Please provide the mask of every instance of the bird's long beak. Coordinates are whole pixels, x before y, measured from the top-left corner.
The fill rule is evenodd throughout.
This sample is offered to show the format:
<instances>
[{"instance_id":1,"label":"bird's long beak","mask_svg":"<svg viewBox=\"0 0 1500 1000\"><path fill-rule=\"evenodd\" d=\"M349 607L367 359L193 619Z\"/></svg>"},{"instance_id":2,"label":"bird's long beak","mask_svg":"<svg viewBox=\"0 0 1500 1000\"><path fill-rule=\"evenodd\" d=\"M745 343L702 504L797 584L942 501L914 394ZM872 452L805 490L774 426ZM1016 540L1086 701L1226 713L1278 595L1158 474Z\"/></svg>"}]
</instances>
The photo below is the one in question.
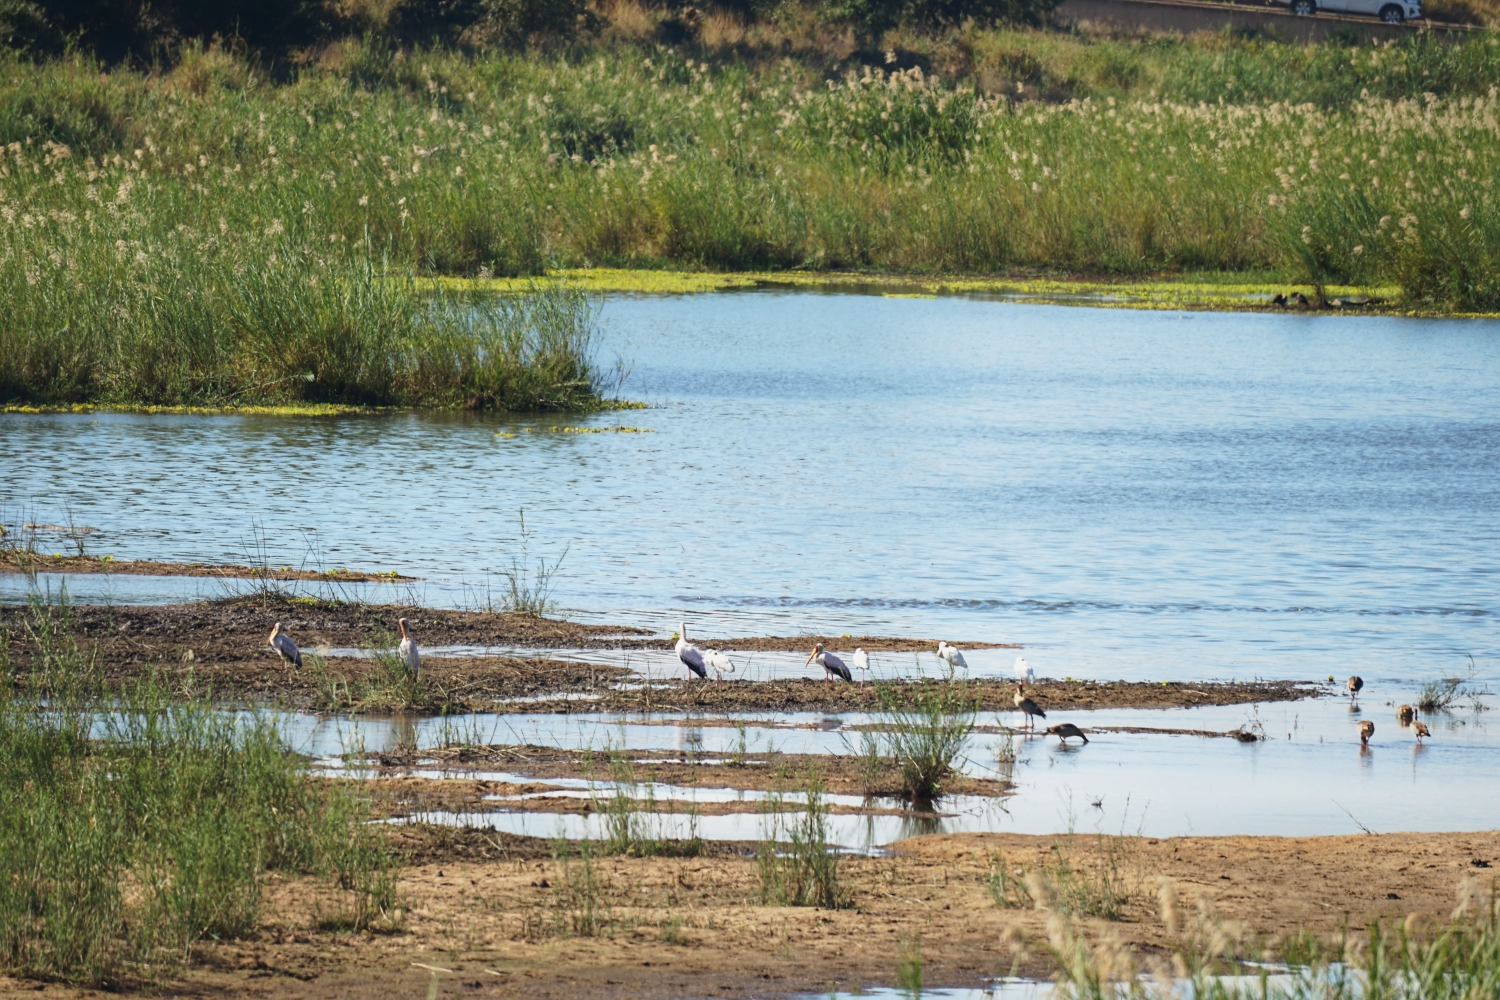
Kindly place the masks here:
<instances>
[{"instance_id":1,"label":"bird's long beak","mask_svg":"<svg viewBox=\"0 0 1500 1000\"><path fill-rule=\"evenodd\" d=\"M811 653L810 653L803 666L805 666L811 663L813 659L816 655L816 649Z\"/></svg>"}]
</instances>

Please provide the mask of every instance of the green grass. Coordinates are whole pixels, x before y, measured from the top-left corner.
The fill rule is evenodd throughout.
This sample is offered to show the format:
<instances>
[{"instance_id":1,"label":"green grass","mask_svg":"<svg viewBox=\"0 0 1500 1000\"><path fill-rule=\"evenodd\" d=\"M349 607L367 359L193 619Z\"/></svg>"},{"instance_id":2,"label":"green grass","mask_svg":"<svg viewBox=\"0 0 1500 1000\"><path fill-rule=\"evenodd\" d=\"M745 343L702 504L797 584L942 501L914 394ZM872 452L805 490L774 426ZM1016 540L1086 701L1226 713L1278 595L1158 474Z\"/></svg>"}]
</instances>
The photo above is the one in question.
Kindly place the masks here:
<instances>
[{"instance_id":1,"label":"green grass","mask_svg":"<svg viewBox=\"0 0 1500 1000\"><path fill-rule=\"evenodd\" d=\"M1165 273L1259 272L1255 285L1388 288L1409 308L1461 311L1500 309L1500 229L1487 164L1499 153L1490 84L1500 73L1500 45L1488 34L1449 44L1417 34L1398 45L1291 45L1214 36L1179 42L1005 30L889 38L930 69L890 74L812 51L764 60L752 44L691 43L675 51L611 38L544 55L396 52L351 40L282 84L217 51L195 51L162 77L100 69L79 57L38 64L0 61L0 257L0 402L194 405L303 403L564 408L598 399L587 351L592 313L580 295L481 296L430 277L534 276L550 269L628 268L701 272L869 271L912 275L1148 277Z\"/></svg>"},{"instance_id":2,"label":"green grass","mask_svg":"<svg viewBox=\"0 0 1500 1000\"><path fill-rule=\"evenodd\" d=\"M941 794L943 781L954 773L954 765L966 747L976 721L977 701L968 683L950 677L940 680L924 678L917 682L903 685L881 685L878 689L881 707L878 714L880 755L894 762L900 773L902 788L906 795L916 800L929 800Z\"/></svg>"},{"instance_id":3,"label":"green grass","mask_svg":"<svg viewBox=\"0 0 1500 1000\"><path fill-rule=\"evenodd\" d=\"M828 842L828 805L824 799L822 782L815 770L810 770L803 803L789 806L783 793L774 792L768 796L765 806L765 828L757 850L757 864L762 902L770 905L807 906L835 909L847 905L846 893L839 883L837 854Z\"/></svg>"},{"instance_id":4,"label":"green grass","mask_svg":"<svg viewBox=\"0 0 1500 1000\"><path fill-rule=\"evenodd\" d=\"M28 642L35 654L24 673L5 661L0 698L0 888L0 968L12 974L113 987L157 981L187 961L195 943L207 937L232 938L251 932L258 919L263 881L268 871L321 872L346 893L349 926L365 928L394 909L394 867L381 838L364 825L367 804L349 792L315 782L267 717L216 712L205 703L178 698L153 676L106 693L92 652L72 640L67 609L36 604L27 618Z\"/></svg>"}]
</instances>

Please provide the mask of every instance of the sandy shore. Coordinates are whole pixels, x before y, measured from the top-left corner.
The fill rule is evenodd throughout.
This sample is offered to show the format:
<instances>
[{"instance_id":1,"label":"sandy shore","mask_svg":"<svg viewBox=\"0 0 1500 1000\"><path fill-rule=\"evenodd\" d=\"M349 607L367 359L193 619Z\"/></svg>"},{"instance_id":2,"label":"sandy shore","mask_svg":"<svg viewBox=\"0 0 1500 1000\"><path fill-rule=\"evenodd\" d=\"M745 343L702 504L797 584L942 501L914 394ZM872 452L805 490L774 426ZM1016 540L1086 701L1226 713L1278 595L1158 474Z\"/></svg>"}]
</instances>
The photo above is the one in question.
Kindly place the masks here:
<instances>
[{"instance_id":1,"label":"sandy shore","mask_svg":"<svg viewBox=\"0 0 1500 1000\"><path fill-rule=\"evenodd\" d=\"M404 920L397 932L366 934L319 930L340 904L313 879L270 880L261 927L245 940L200 944L193 965L167 995L281 997L420 997L436 974L440 996L680 998L686 996L773 997L823 989L895 984L899 957L919 942L927 986L979 985L984 977L1010 973L1046 977L1056 972L1045 950L1047 914L1030 907L1000 909L985 884L996 863L1025 871L1063 858L1084 871L1098 866L1099 846L1086 836L948 835L905 840L892 857L844 859L839 869L849 905L839 910L761 906L754 859L730 854L691 858L611 858L595 860L601 934L592 937L560 933L569 911L569 871L548 856L548 843L481 832L414 830L400 833L414 860L401 875ZM1357 938L1371 920L1421 930L1449 917L1463 879L1477 879L1487 892L1500 861L1500 835L1451 833L1307 838L1260 837L1127 839L1116 844L1130 897L1119 920L1081 919L1079 926L1092 942L1117 942L1144 968L1166 967L1173 944L1204 921L1244 944L1246 956L1300 930L1335 938L1345 926ZM1174 885L1181 924L1175 933L1162 923L1157 894L1161 877ZM0 992L30 995L36 984L0 980ZM83 995L90 992L47 985L48 995Z\"/></svg>"}]
</instances>

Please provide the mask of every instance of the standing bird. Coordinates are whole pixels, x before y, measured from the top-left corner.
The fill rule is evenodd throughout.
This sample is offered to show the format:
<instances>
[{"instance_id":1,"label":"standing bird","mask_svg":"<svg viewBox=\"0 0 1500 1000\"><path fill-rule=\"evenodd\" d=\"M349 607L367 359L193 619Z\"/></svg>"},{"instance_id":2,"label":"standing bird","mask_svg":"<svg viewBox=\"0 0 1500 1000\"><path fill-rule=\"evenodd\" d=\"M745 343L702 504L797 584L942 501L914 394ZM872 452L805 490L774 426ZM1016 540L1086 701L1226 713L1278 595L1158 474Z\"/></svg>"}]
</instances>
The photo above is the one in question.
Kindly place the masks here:
<instances>
[{"instance_id":1,"label":"standing bird","mask_svg":"<svg viewBox=\"0 0 1500 1000\"><path fill-rule=\"evenodd\" d=\"M1034 670L1024 657L1017 657L1014 666L1014 672L1017 679L1024 683L1035 684L1035 678Z\"/></svg>"},{"instance_id":2,"label":"standing bird","mask_svg":"<svg viewBox=\"0 0 1500 1000\"><path fill-rule=\"evenodd\" d=\"M736 666L728 655L716 649L710 649L705 652L706 665L714 671L716 683L721 682L723 674L735 672Z\"/></svg>"},{"instance_id":3,"label":"standing bird","mask_svg":"<svg viewBox=\"0 0 1500 1000\"><path fill-rule=\"evenodd\" d=\"M1372 721L1366 720L1359 725L1359 730L1362 746L1367 746L1375 731L1375 726Z\"/></svg>"},{"instance_id":4,"label":"standing bird","mask_svg":"<svg viewBox=\"0 0 1500 1000\"><path fill-rule=\"evenodd\" d=\"M414 681L418 676L420 668L420 653L408 630L407 621L404 617L397 620L402 639L398 645L398 654L400 659L408 668Z\"/></svg>"},{"instance_id":5,"label":"standing bird","mask_svg":"<svg viewBox=\"0 0 1500 1000\"><path fill-rule=\"evenodd\" d=\"M681 623L679 637L675 645L675 650L679 659L690 671L686 683L691 684L692 674L706 679L707 673L703 656L700 650L687 639L685 623Z\"/></svg>"},{"instance_id":6,"label":"standing bird","mask_svg":"<svg viewBox=\"0 0 1500 1000\"><path fill-rule=\"evenodd\" d=\"M825 683L829 683L834 675L849 683L853 682L852 673L846 664L838 657L832 653L826 652L822 643L817 643L804 665L815 662L825 670Z\"/></svg>"},{"instance_id":7,"label":"standing bird","mask_svg":"<svg viewBox=\"0 0 1500 1000\"><path fill-rule=\"evenodd\" d=\"M961 651L956 647L949 644L945 641L940 641L937 650L937 655L951 666L957 668L967 668L967 663Z\"/></svg>"},{"instance_id":8,"label":"standing bird","mask_svg":"<svg viewBox=\"0 0 1500 1000\"><path fill-rule=\"evenodd\" d=\"M1412 728L1419 745L1424 737L1430 737L1430 730L1422 721L1413 721Z\"/></svg>"},{"instance_id":9,"label":"standing bird","mask_svg":"<svg viewBox=\"0 0 1500 1000\"><path fill-rule=\"evenodd\" d=\"M1346 682L1346 687L1352 700L1354 700L1364 685L1362 678L1357 675L1348 678Z\"/></svg>"},{"instance_id":10,"label":"standing bird","mask_svg":"<svg viewBox=\"0 0 1500 1000\"><path fill-rule=\"evenodd\" d=\"M1089 741L1082 730L1072 723L1063 723L1049 727L1047 734L1059 736L1060 740L1065 744L1068 737L1079 737L1086 745Z\"/></svg>"},{"instance_id":11,"label":"standing bird","mask_svg":"<svg viewBox=\"0 0 1500 1000\"><path fill-rule=\"evenodd\" d=\"M1014 705L1025 714L1028 729L1034 728L1034 717L1046 718L1045 712L1031 699L1024 695L1024 685L1018 682L1013 700Z\"/></svg>"},{"instance_id":12,"label":"standing bird","mask_svg":"<svg viewBox=\"0 0 1500 1000\"><path fill-rule=\"evenodd\" d=\"M293 664L300 669L303 665L300 652L294 641L286 634L281 631L281 625L278 621L274 626L267 640L267 644L278 652L284 665Z\"/></svg>"},{"instance_id":13,"label":"standing bird","mask_svg":"<svg viewBox=\"0 0 1500 1000\"><path fill-rule=\"evenodd\" d=\"M865 683L870 667L870 662L869 655L861 648L857 648L854 653L852 658L854 667L862 672L861 685Z\"/></svg>"},{"instance_id":14,"label":"standing bird","mask_svg":"<svg viewBox=\"0 0 1500 1000\"><path fill-rule=\"evenodd\" d=\"M1403 726L1407 726L1411 724L1416 717L1416 711L1410 704L1403 704L1398 708L1397 715L1399 724Z\"/></svg>"}]
</instances>

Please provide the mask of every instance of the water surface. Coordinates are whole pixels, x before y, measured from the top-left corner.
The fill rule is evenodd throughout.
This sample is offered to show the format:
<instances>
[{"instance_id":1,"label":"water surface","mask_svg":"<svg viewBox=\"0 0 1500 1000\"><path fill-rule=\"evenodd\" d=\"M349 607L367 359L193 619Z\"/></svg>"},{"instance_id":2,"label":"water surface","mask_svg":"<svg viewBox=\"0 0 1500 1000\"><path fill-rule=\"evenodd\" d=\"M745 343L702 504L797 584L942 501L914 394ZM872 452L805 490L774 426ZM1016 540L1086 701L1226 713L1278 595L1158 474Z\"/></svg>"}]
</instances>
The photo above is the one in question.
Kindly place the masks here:
<instances>
[{"instance_id":1,"label":"water surface","mask_svg":"<svg viewBox=\"0 0 1500 1000\"><path fill-rule=\"evenodd\" d=\"M1496 677L1500 350L1495 322L1185 313L767 292L607 300L600 359L623 358L632 371L624 392L656 408L590 418L497 419L447 415L322 419L117 415L0 416L0 500L9 521L77 519L100 530L90 544L120 557L238 562L261 529L273 562L400 571L427 579L399 596L472 607L518 552L518 510L535 533L532 556L567 553L556 597L584 618L669 628L687 617L701 633L885 632L1022 642L1040 674L1107 678L1312 677L1353 672L1389 681L1460 672L1472 652L1482 676ZM97 577L72 582L84 599L143 600L222 594L214 582ZM560 424L622 422L650 434L522 434ZM1 577L0 594L17 596L19 578Z\"/></svg>"}]
</instances>

